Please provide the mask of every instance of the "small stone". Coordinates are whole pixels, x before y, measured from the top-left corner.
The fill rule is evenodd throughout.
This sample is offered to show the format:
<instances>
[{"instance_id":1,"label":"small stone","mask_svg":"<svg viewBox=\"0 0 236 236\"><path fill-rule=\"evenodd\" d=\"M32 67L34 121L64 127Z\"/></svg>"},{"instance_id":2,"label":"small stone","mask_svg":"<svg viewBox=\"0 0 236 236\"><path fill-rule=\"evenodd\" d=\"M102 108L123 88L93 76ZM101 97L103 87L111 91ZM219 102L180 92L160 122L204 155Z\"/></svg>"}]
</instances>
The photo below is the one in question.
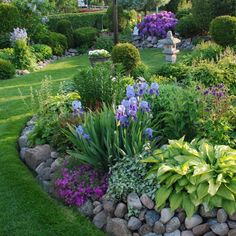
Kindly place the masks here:
<instances>
[{"instance_id":1,"label":"small stone","mask_svg":"<svg viewBox=\"0 0 236 236\"><path fill-rule=\"evenodd\" d=\"M45 162L45 166L47 167L51 167L51 164L55 161L51 158L47 159Z\"/></svg>"},{"instance_id":2,"label":"small stone","mask_svg":"<svg viewBox=\"0 0 236 236\"><path fill-rule=\"evenodd\" d=\"M147 210L145 209L141 210L141 212L139 214L139 219L142 221L146 220L145 219L145 215Z\"/></svg>"},{"instance_id":3,"label":"small stone","mask_svg":"<svg viewBox=\"0 0 236 236\"><path fill-rule=\"evenodd\" d=\"M143 236L161 236L155 233L148 233Z\"/></svg>"},{"instance_id":4,"label":"small stone","mask_svg":"<svg viewBox=\"0 0 236 236\"><path fill-rule=\"evenodd\" d=\"M180 226L180 222L178 218L179 217L173 217L166 225L166 232L169 233L176 231Z\"/></svg>"},{"instance_id":5,"label":"small stone","mask_svg":"<svg viewBox=\"0 0 236 236\"><path fill-rule=\"evenodd\" d=\"M51 164L51 168L52 172L56 171L60 166L61 164L60 163L60 159L55 159L55 161Z\"/></svg>"},{"instance_id":6,"label":"small stone","mask_svg":"<svg viewBox=\"0 0 236 236\"><path fill-rule=\"evenodd\" d=\"M93 205L91 201L92 200L88 200L85 204L79 207L78 208L79 212L85 216L90 217L93 215Z\"/></svg>"},{"instance_id":7,"label":"small stone","mask_svg":"<svg viewBox=\"0 0 236 236\"><path fill-rule=\"evenodd\" d=\"M109 213L107 214L113 215L116 208L116 204L115 201L111 200L104 200L103 203L103 207L106 213Z\"/></svg>"},{"instance_id":8,"label":"small stone","mask_svg":"<svg viewBox=\"0 0 236 236\"><path fill-rule=\"evenodd\" d=\"M213 218L217 216L217 211L218 210L214 209L208 211L204 209L206 208L202 205L201 204L200 211L200 215L205 218Z\"/></svg>"},{"instance_id":9,"label":"small stone","mask_svg":"<svg viewBox=\"0 0 236 236\"><path fill-rule=\"evenodd\" d=\"M126 204L123 203L119 203L116 208L114 214L115 216L119 218L123 218L124 216L127 212L127 208Z\"/></svg>"},{"instance_id":10,"label":"small stone","mask_svg":"<svg viewBox=\"0 0 236 236\"><path fill-rule=\"evenodd\" d=\"M51 169L48 167L47 167L43 169L41 173L40 173L38 177L42 180L51 180Z\"/></svg>"},{"instance_id":11,"label":"small stone","mask_svg":"<svg viewBox=\"0 0 236 236\"><path fill-rule=\"evenodd\" d=\"M166 224L174 215L174 214L171 210L170 208L165 208L161 210L161 216L160 221L164 224Z\"/></svg>"},{"instance_id":12,"label":"small stone","mask_svg":"<svg viewBox=\"0 0 236 236\"><path fill-rule=\"evenodd\" d=\"M211 226L218 223L219 222L215 219L210 219L208 220L207 221L208 225Z\"/></svg>"},{"instance_id":13,"label":"small stone","mask_svg":"<svg viewBox=\"0 0 236 236\"><path fill-rule=\"evenodd\" d=\"M25 158L25 155L27 148L21 148L20 153L20 157L24 162Z\"/></svg>"},{"instance_id":14,"label":"small stone","mask_svg":"<svg viewBox=\"0 0 236 236\"><path fill-rule=\"evenodd\" d=\"M157 221L154 226L154 227L153 231L158 234L162 234L166 232L166 230L164 224L163 224L159 221Z\"/></svg>"},{"instance_id":15,"label":"small stone","mask_svg":"<svg viewBox=\"0 0 236 236\"><path fill-rule=\"evenodd\" d=\"M181 236L194 236L193 232L189 230L185 230L187 231L182 231Z\"/></svg>"},{"instance_id":16,"label":"small stone","mask_svg":"<svg viewBox=\"0 0 236 236\"><path fill-rule=\"evenodd\" d=\"M135 217L131 217L128 222L128 229L133 230L131 231L136 231L137 230L141 227L142 223L139 219Z\"/></svg>"},{"instance_id":17,"label":"small stone","mask_svg":"<svg viewBox=\"0 0 236 236\"><path fill-rule=\"evenodd\" d=\"M46 167L45 162L42 162L35 170L37 174L41 176L42 174L43 176L43 172L45 168Z\"/></svg>"},{"instance_id":18,"label":"small stone","mask_svg":"<svg viewBox=\"0 0 236 236\"><path fill-rule=\"evenodd\" d=\"M152 199L146 194L143 194L140 198L140 199L142 203L146 208L150 209L150 210L154 208L154 203Z\"/></svg>"},{"instance_id":19,"label":"small stone","mask_svg":"<svg viewBox=\"0 0 236 236\"><path fill-rule=\"evenodd\" d=\"M20 148L23 148L28 147L28 137L25 135L24 135L20 137L18 141Z\"/></svg>"},{"instance_id":20,"label":"small stone","mask_svg":"<svg viewBox=\"0 0 236 236\"><path fill-rule=\"evenodd\" d=\"M43 181L42 180L41 185L44 191L50 194L51 192L52 194L52 185L50 181Z\"/></svg>"},{"instance_id":21,"label":"small stone","mask_svg":"<svg viewBox=\"0 0 236 236\"><path fill-rule=\"evenodd\" d=\"M96 201L94 201L93 204L94 207L96 207L102 204L100 203L102 202Z\"/></svg>"},{"instance_id":22,"label":"small stone","mask_svg":"<svg viewBox=\"0 0 236 236\"><path fill-rule=\"evenodd\" d=\"M101 229L106 225L107 221L107 216L105 212L103 211L100 212L96 215L95 216L93 219L93 223L97 228Z\"/></svg>"},{"instance_id":23,"label":"small stone","mask_svg":"<svg viewBox=\"0 0 236 236\"><path fill-rule=\"evenodd\" d=\"M235 221L236 221L236 213L234 213L234 214L229 216L229 219Z\"/></svg>"},{"instance_id":24,"label":"small stone","mask_svg":"<svg viewBox=\"0 0 236 236\"><path fill-rule=\"evenodd\" d=\"M146 223L151 226L154 226L155 222L157 222L160 218L159 212L158 214L155 210L148 210L145 216Z\"/></svg>"},{"instance_id":25,"label":"small stone","mask_svg":"<svg viewBox=\"0 0 236 236\"><path fill-rule=\"evenodd\" d=\"M141 236L137 233L133 233L132 236Z\"/></svg>"},{"instance_id":26,"label":"small stone","mask_svg":"<svg viewBox=\"0 0 236 236\"><path fill-rule=\"evenodd\" d=\"M230 229L236 229L236 222L234 221L227 221L228 224Z\"/></svg>"},{"instance_id":27,"label":"small stone","mask_svg":"<svg viewBox=\"0 0 236 236\"><path fill-rule=\"evenodd\" d=\"M227 234L229 230L229 228L227 224L225 223L218 223L216 224L215 224L211 226L211 230L216 234L222 236L228 235Z\"/></svg>"},{"instance_id":28,"label":"small stone","mask_svg":"<svg viewBox=\"0 0 236 236\"><path fill-rule=\"evenodd\" d=\"M94 216L95 215L102 211L103 210L103 206L101 204L97 206L96 206L93 211Z\"/></svg>"},{"instance_id":29,"label":"small stone","mask_svg":"<svg viewBox=\"0 0 236 236\"><path fill-rule=\"evenodd\" d=\"M127 200L128 208L129 209L134 209L141 210L142 208L142 204L137 194L135 193L130 193L128 196Z\"/></svg>"},{"instance_id":30,"label":"small stone","mask_svg":"<svg viewBox=\"0 0 236 236\"><path fill-rule=\"evenodd\" d=\"M224 209L219 209L217 212L217 221L220 223L225 223L227 220L227 216L228 218L227 214Z\"/></svg>"},{"instance_id":31,"label":"small stone","mask_svg":"<svg viewBox=\"0 0 236 236\"><path fill-rule=\"evenodd\" d=\"M182 211L178 213L177 216L179 219L181 224L185 222L186 215L185 212Z\"/></svg>"},{"instance_id":32,"label":"small stone","mask_svg":"<svg viewBox=\"0 0 236 236\"><path fill-rule=\"evenodd\" d=\"M152 227L150 225L146 224L145 224L141 226L139 230L139 232L140 236L143 236L148 233L152 232Z\"/></svg>"},{"instance_id":33,"label":"small stone","mask_svg":"<svg viewBox=\"0 0 236 236\"><path fill-rule=\"evenodd\" d=\"M202 224L194 227L192 230L194 234L194 235L199 236L201 236L208 232L210 230L210 226L206 223L204 224Z\"/></svg>"},{"instance_id":34,"label":"small stone","mask_svg":"<svg viewBox=\"0 0 236 236\"><path fill-rule=\"evenodd\" d=\"M186 218L185 221L185 225L187 229L191 229L196 226L201 224L203 221L202 217L198 215L194 215L190 218Z\"/></svg>"},{"instance_id":35,"label":"small stone","mask_svg":"<svg viewBox=\"0 0 236 236\"><path fill-rule=\"evenodd\" d=\"M112 218L107 221L106 232L111 235L114 236L121 236L123 235L128 236L132 236L132 234L129 230L127 226L127 222L125 220L118 218Z\"/></svg>"},{"instance_id":36,"label":"small stone","mask_svg":"<svg viewBox=\"0 0 236 236\"><path fill-rule=\"evenodd\" d=\"M236 229L232 229L228 232L228 236L235 236L236 234Z\"/></svg>"},{"instance_id":37,"label":"small stone","mask_svg":"<svg viewBox=\"0 0 236 236\"><path fill-rule=\"evenodd\" d=\"M165 233L164 236L181 236L181 232L178 230L176 230L176 231L168 233Z\"/></svg>"},{"instance_id":38,"label":"small stone","mask_svg":"<svg viewBox=\"0 0 236 236\"><path fill-rule=\"evenodd\" d=\"M129 219L129 215L127 214L129 213L125 214L124 218L127 222Z\"/></svg>"},{"instance_id":39,"label":"small stone","mask_svg":"<svg viewBox=\"0 0 236 236\"><path fill-rule=\"evenodd\" d=\"M216 236L216 234L211 231L206 233L205 232L204 236Z\"/></svg>"},{"instance_id":40,"label":"small stone","mask_svg":"<svg viewBox=\"0 0 236 236\"><path fill-rule=\"evenodd\" d=\"M60 156L59 155L57 152L53 151L51 153L51 157L52 159L56 159Z\"/></svg>"}]
</instances>

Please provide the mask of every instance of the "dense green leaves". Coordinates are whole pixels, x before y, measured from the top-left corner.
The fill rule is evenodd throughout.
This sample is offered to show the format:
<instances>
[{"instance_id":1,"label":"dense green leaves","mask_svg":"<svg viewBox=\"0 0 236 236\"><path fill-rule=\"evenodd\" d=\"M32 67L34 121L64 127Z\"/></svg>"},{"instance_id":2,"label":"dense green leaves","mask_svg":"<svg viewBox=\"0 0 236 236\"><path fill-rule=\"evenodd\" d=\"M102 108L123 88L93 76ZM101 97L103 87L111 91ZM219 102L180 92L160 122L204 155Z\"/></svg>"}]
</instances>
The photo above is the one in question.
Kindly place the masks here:
<instances>
[{"instance_id":1,"label":"dense green leaves","mask_svg":"<svg viewBox=\"0 0 236 236\"><path fill-rule=\"evenodd\" d=\"M160 187L156 193L157 208L161 208L165 206L168 201L172 210L174 210L180 207L184 209L188 217L191 217L194 213L199 205L204 204L210 208L217 207L224 207L229 214L235 211L236 206L235 202L236 192L236 150L230 148L230 147L221 145L213 146L203 141L199 141L194 140L190 143L184 142L183 137L182 139L169 141L169 145L155 151L153 155L142 161L142 162L155 164L150 172L151 174L156 173L157 181L160 185ZM229 204L225 207L226 202Z\"/></svg>"}]
</instances>

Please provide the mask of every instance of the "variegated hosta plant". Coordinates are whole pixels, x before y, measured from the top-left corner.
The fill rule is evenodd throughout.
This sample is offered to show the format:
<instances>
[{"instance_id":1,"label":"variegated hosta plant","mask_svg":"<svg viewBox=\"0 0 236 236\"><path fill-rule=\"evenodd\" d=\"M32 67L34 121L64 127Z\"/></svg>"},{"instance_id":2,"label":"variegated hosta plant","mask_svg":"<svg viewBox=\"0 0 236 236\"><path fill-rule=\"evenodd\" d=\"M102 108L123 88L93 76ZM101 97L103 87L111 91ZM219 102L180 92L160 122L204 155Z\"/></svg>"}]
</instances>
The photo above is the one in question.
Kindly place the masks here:
<instances>
[{"instance_id":1,"label":"variegated hosta plant","mask_svg":"<svg viewBox=\"0 0 236 236\"><path fill-rule=\"evenodd\" d=\"M203 204L206 209L210 209L216 207L222 207L230 214L236 212L236 150L232 149L228 146L219 145L215 146L210 145L204 140L198 141L194 140L190 143L185 142L183 137L179 140L170 140L167 146L157 150L154 152L153 156L147 158L142 162L155 164L149 172L149 174L155 173L160 187L156 193L156 201L157 207L161 209L168 203L173 211L179 208L183 208L186 212L187 216L190 217L194 214L198 206Z\"/></svg>"}]
</instances>

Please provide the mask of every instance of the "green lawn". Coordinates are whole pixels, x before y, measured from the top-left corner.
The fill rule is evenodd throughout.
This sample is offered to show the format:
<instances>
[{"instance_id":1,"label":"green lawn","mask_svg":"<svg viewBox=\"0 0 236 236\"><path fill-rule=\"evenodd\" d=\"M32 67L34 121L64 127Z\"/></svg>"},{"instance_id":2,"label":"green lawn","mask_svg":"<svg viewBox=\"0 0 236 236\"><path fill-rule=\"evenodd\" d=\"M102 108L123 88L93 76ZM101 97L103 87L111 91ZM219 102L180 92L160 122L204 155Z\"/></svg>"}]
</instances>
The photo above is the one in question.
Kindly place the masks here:
<instances>
[{"instance_id":1,"label":"green lawn","mask_svg":"<svg viewBox=\"0 0 236 236\"><path fill-rule=\"evenodd\" d=\"M99 236L105 235L96 229L90 222L73 211L51 199L48 196L40 187L37 183L31 171L20 161L17 148L17 140L25 124L32 114L30 107L23 102L22 98L23 96L26 103L30 103L30 87L37 89L40 85L41 81L46 75L51 76L54 84L55 92L61 81L71 79L78 69L89 65L88 56L79 56L58 61L35 73L10 80L4 81L0 81L0 236L51 236L55 235L82 236ZM152 68L153 68L165 62L162 61L163 57L160 50L142 50L142 57L144 62Z\"/></svg>"}]
</instances>

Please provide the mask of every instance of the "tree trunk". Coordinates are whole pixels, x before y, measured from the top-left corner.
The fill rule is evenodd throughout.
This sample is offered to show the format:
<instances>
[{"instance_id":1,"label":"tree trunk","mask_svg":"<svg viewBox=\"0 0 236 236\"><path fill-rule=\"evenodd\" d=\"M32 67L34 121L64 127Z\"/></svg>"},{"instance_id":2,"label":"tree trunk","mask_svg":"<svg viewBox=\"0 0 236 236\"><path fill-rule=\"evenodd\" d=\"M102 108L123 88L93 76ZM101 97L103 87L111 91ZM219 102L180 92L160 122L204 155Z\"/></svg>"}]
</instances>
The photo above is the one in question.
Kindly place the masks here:
<instances>
[{"instance_id":1,"label":"tree trunk","mask_svg":"<svg viewBox=\"0 0 236 236\"><path fill-rule=\"evenodd\" d=\"M115 46L118 42L118 15L117 4L117 0L113 0L113 25L114 41Z\"/></svg>"}]
</instances>

